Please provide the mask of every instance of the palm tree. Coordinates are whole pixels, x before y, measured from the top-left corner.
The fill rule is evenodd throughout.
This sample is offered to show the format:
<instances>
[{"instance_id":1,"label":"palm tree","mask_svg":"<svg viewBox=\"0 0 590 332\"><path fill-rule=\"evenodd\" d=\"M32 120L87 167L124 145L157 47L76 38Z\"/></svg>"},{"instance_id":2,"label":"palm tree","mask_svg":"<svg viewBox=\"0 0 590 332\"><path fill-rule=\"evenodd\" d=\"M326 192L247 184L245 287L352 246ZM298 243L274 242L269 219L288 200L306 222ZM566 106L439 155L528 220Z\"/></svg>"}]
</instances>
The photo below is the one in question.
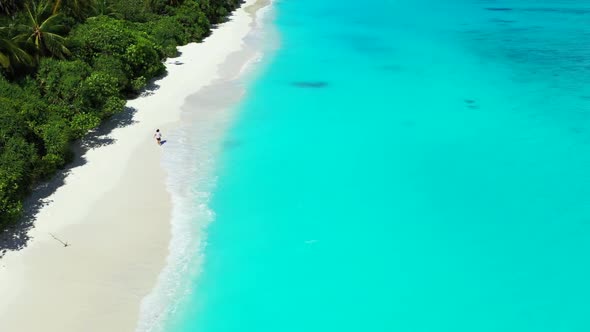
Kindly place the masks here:
<instances>
[{"instance_id":1,"label":"palm tree","mask_svg":"<svg viewBox=\"0 0 590 332\"><path fill-rule=\"evenodd\" d=\"M21 41L25 40L33 45L37 53L36 56L53 56L64 59L70 52L65 45L65 38L59 34L65 28L59 23L60 13L55 14L49 11L49 3L44 1L37 4L26 5L26 13L29 20L29 24L23 27L25 32L17 36L16 40Z\"/></svg>"},{"instance_id":2,"label":"palm tree","mask_svg":"<svg viewBox=\"0 0 590 332\"><path fill-rule=\"evenodd\" d=\"M32 65L32 57L24 50L19 46L17 41L12 38L4 37L0 37L0 67L1 67L9 71L13 70L15 65L23 64L24 65ZM7 36L9 35L10 31L13 27L11 26L9 27L0 27L0 34Z\"/></svg>"},{"instance_id":3,"label":"palm tree","mask_svg":"<svg viewBox=\"0 0 590 332\"><path fill-rule=\"evenodd\" d=\"M111 16L111 17L120 19L123 16L119 13L117 13L115 7L111 1L107 0L97 0L96 3L95 9L95 13L98 15Z\"/></svg>"},{"instance_id":4,"label":"palm tree","mask_svg":"<svg viewBox=\"0 0 590 332\"><path fill-rule=\"evenodd\" d=\"M81 20L87 17L91 14L96 10L96 0L55 0L52 7L52 13L57 14L61 10L65 11L65 13L70 15L76 18Z\"/></svg>"}]
</instances>

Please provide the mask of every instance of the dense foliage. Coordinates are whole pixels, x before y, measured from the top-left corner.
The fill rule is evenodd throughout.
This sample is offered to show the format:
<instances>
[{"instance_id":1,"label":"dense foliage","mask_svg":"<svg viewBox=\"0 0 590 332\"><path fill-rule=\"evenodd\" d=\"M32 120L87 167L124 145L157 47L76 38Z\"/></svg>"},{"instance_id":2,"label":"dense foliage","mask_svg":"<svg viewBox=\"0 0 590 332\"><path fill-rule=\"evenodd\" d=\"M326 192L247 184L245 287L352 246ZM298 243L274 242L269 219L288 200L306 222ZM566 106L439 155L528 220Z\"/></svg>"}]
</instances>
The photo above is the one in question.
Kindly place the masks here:
<instances>
[{"instance_id":1,"label":"dense foliage","mask_svg":"<svg viewBox=\"0 0 590 332\"><path fill-rule=\"evenodd\" d=\"M231 11L239 6L240 0L42 0L35 1L0 0L0 229L19 218L22 212L22 201L34 185L49 177L65 165L71 157L70 145L112 115L123 109L126 97L137 95L146 85L149 80L163 74L165 70L162 59L176 55L176 46L193 41L200 41L209 34L212 25L223 21Z\"/></svg>"}]
</instances>

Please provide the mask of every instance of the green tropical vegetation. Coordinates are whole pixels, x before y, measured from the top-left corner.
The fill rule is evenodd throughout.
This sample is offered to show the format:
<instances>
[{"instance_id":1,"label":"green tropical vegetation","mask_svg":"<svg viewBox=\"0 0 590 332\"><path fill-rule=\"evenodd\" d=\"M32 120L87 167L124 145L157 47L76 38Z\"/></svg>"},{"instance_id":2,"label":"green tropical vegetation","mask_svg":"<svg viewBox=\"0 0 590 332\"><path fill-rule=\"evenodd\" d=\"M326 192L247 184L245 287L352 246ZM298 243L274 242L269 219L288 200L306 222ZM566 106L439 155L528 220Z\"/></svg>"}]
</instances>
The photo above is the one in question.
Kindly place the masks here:
<instances>
[{"instance_id":1,"label":"green tropical vegetation","mask_svg":"<svg viewBox=\"0 0 590 332\"><path fill-rule=\"evenodd\" d=\"M211 31L212 26L224 21L232 10L239 6L241 0L27 0L0 0L0 229L18 220L23 211L23 200L36 184L49 178L72 159L71 143L79 139L113 115L123 110L127 98L137 96L150 80L165 73L163 59L177 55L176 46L204 39Z\"/></svg>"}]
</instances>

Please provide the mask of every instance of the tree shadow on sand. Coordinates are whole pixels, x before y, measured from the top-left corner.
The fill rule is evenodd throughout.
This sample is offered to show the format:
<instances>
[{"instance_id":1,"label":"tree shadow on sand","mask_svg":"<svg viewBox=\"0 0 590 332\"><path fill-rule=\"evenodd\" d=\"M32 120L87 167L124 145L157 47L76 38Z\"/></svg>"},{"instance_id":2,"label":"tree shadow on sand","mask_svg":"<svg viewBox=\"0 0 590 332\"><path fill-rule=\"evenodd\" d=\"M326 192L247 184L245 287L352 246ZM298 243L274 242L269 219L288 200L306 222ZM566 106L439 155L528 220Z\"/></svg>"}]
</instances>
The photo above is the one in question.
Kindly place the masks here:
<instances>
[{"instance_id":1,"label":"tree shadow on sand","mask_svg":"<svg viewBox=\"0 0 590 332\"><path fill-rule=\"evenodd\" d=\"M135 96L130 98L130 99L134 99L138 97L142 97L149 96L155 94L156 91L160 89L160 84L159 86L158 82L169 74L166 72L149 81L139 94Z\"/></svg>"},{"instance_id":2,"label":"tree shadow on sand","mask_svg":"<svg viewBox=\"0 0 590 332\"><path fill-rule=\"evenodd\" d=\"M73 159L65 168L59 171L48 181L38 185L24 202L24 214L20 221L0 232L0 259L6 252L11 251L19 250L27 246L30 239L29 232L34 226L37 215L42 208L51 202L48 198L61 186L65 184L65 180L72 170L87 163L85 156L87 151L113 144L116 140L109 136L114 129L126 127L135 123L134 117L137 111L136 108L126 107L123 111L115 115L100 126L88 134L81 140L73 144Z\"/></svg>"}]
</instances>

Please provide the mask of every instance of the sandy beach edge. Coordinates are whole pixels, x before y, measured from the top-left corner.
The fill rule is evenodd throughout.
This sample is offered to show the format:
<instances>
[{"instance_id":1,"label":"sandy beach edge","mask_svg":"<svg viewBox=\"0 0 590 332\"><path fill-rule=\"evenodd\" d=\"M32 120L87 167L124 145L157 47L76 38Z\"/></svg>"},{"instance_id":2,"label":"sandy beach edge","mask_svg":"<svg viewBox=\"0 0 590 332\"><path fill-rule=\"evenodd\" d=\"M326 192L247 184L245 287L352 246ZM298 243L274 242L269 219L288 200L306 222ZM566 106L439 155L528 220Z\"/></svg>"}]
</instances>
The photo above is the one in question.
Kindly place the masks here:
<instances>
[{"instance_id":1,"label":"sandy beach edge","mask_svg":"<svg viewBox=\"0 0 590 332\"><path fill-rule=\"evenodd\" d=\"M167 258L170 238L171 200L165 185L166 174L159 163L170 141L159 147L151 137L156 128L162 129L166 141L166 132L181 120L182 107L186 98L218 79L220 74L219 66L232 54L240 50L254 19L252 8L260 8L258 0L248 0L235 12L230 21L221 25L203 43L187 45L179 48L181 56L167 60L167 76L155 82L152 88L143 96L127 103L128 119L103 136L94 135L92 147L81 158L82 162L69 170L62 186L45 199L45 204L35 216L34 227L27 233L31 239L26 247L20 250L7 252L0 262L0 331L135 331L141 301L153 288Z\"/></svg>"}]
</instances>

